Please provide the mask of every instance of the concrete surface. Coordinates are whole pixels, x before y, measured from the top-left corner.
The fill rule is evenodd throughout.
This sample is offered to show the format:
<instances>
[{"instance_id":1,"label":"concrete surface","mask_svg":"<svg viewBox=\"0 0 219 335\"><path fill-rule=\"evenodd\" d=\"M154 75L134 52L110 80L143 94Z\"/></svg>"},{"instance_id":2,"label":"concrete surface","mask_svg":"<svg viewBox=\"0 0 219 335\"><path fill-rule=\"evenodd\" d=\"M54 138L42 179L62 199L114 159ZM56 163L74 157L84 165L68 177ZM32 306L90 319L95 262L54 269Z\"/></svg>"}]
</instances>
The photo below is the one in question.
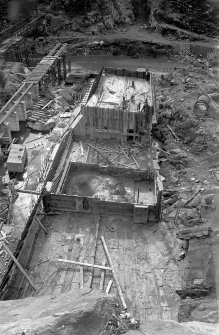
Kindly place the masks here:
<instances>
[{"instance_id":1,"label":"concrete surface","mask_svg":"<svg viewBox=\"0 0 219 335\"><path fill-rule=\"evenodd\" d=\"M140 103L142 109L145 100L147 97L149 105L151 105L151 92L150 83L142 79L134 78L106 75L101 77L100 82L97 89L88 102L87 106L91 107L95 106L101 108L114 108L123 107L123 96L124 98L129 112L137 112L137 108Z\"/></svg>"}]
</instances>

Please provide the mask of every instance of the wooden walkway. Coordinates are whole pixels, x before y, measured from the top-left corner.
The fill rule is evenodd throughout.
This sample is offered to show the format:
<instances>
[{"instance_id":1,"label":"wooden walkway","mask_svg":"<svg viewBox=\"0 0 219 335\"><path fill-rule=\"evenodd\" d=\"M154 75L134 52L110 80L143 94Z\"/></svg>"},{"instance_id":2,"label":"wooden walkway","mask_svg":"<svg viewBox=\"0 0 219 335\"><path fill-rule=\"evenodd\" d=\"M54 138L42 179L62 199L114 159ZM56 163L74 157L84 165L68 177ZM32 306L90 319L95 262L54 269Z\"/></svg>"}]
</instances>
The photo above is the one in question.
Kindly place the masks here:
<instances>
[{"instance_id":1,"label":"wooden walkway","mask_svg":"<svg viewBox=\"0 0 219 335\"><path fill-rule=\"evenodd\" d=\"M44 79L48 72L57 65L61 58L66 52L67 44L62 44L58 43L49 53L47 56L43 58L30 74L23 82L21 86L7 103L3 107L0 111L0 125L4 122L17 107L26 94L31 91L33 85L40 83L40 81Z\"/></svg>"},{"instance_id":2,"label":"wooden walkway","mask_svg":"<svg viewBox=\"0 0 219 335\"><path fill-rule=\"evenodd\" d=\"M37 83L41 81L45 76L52 68L52 67L56 66L58 61L59 61L61 56L65 53L67 48L67 44L64 44L58 43L50 52L47 56L42 59L25 80L24 82L27 83Z\"/></svg>"}]
</instances>

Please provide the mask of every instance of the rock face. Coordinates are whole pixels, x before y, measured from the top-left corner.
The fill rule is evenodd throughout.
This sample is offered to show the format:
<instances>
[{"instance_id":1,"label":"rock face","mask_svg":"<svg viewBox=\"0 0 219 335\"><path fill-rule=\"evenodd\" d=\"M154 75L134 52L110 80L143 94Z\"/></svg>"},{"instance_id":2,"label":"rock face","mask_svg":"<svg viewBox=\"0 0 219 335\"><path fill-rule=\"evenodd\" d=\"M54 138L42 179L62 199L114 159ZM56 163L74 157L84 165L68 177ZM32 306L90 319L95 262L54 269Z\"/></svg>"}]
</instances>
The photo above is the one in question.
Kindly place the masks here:
<instances>
[{"instance_id":1,"label":"rock face","mask_svg":"<svg viewBox=\"0 0 219 335\"><path fill-rule=\"evenodd\" d=\"M174 321L168 320L157 320L155 321L151 321L146 324L141 325L139 330L131 330L126 333L126 335L143 335L141 334L148 335L211 335L215 335L219 334L219 326L217 325L213 325L205 323L193 322L183 323L181 324Z\"/></svg>"},{"instance_id":2,"label":"rock face","mask_svg":"<svg viewBox=\"0 0 219 335\"><path fill-rule=\"evenodd\" d=\"M79 293L72 291L56 296L47 296L31 298L27 298L20 300L0 301L0 334L9 335L46 335L50 334L57 335L95 335L102 334L112 314L117 301L115 297L98 293L89 294L85 289Z\"/></svg>"}]
</instances>

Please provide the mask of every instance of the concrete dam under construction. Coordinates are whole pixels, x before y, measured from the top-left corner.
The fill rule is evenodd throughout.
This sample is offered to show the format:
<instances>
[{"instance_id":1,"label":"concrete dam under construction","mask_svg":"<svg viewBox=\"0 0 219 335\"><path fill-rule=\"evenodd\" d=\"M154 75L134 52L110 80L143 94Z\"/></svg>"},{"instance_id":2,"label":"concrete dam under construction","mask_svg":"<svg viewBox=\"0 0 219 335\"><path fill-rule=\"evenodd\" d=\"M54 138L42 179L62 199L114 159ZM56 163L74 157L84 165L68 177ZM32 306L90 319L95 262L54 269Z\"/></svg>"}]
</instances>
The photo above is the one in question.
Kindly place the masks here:
<instances>
[{"instance_id":1,"label":"concrete dam under construction","mask_svg":"<svg viewBox=\"0 0 219 335\"><path fill-rule=\"evenodd\" d=\"M99 12L93 11L82 20L75 17L75 22L66 20L65 34L51 33L52 21L59 31L60 10L54 15L41 13L48 10L42 6L40 12L0 32L0 271L0 334L10 335L81 334L101 335L128 334L218 334L217 280L218 264L218 185L218 156L217 147L218 101L217 72L209 60L209 55L199 50L209 50L204 41L190 44L174 42L159 31L149 31L145 25L133 26L126 22L115 31L106 31L98 25L98 35L94 28ZM83 29L76 27L73 39L68 27L83 23ZM144 39L149 38L147 34L155 38L160 34L160 40L155 43ZM161 27L171 35L172 28L167 24ZM110 25L110 18L105 16L105 26ZM75 7L80 13L81 7L75 2ZM190 59L184 55L189 50ZM179 29L180 34L185 34L185 30ZM137 36L133 42L133 34Z\"/></svg>"}]
</instances>

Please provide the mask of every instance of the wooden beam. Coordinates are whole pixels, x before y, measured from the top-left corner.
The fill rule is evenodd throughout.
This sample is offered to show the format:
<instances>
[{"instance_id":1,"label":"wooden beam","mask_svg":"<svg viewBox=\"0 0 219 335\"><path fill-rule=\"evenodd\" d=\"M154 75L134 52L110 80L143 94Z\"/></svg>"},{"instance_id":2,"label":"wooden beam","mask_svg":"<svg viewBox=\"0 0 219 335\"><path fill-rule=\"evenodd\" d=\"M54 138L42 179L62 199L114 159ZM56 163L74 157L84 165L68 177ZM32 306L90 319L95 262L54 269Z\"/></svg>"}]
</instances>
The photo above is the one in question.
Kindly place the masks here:
<instances>
[{"instance_id":1,"label":"wooden beam","mask_svg":"<svg viewBox=\"0 0 219 335\"><path fill-rule=\"evenodd\" d=\"M6 244L4 242L2 242L1 241L2 245L6 251L12 259L19 269L23 274L30 284L34 290L37 290L36 286L34 285L32 281L23 268L13 254Z\"/></svg>"},{"instance_id":2,"label":"wooden beam","mask_svg":"<svg viewBox=\"0 0 219 335\"><path fill-rule=\"evenodd\" d=\"M133 155L131 155L132 158L138 168L139 168L139 165Z\"/></svg>"},{"instance_id":3,"label":"wooden beam","mask_svg":"<svg viewBox=\"0 0 219 335\"><path fill-rule=\"evenodd\" d=\"M118 162L116 163L120 165L121 165L127 168L131 167L132 169L133 167L134 166L125 164ZM131 164L133 164L132 162Z\"/></svg>"},{"instance_id":4,"label":"wooden beam","mask_svg":"<svg viewBox=\"0 0 219 335\"><path fill-rule=\"evenodd\" d=\"M112 164L118 156L118 154L116 154L114 155L113 156L110 160Z\"/></svg>"},{"instance_id":5,"label":"wooden beam","mask_svg":"<svg viewBox=\"0 0 219 335\"><path fill-rule=\"evenodd\" d=\"M101 151L89 143L87 141L88 146L89 146L94 149L97 153L101 155L103 159L105 159L109 165L113 165L112 164L108 158L103 155Z\"/></svg>"},{"instance_id":6,"label":"wooden beam","mask_svg":"<svg viewBox=\"0 0 219 335\"><path fill-rule=\"evenodd\" d=\"M103 290L104 286L105 272L105 270L102 270L101 273L100 284L100 288L99 286L100 290ZM105 266L106 265L106 261L105 260L102 262L102 266Z\"/></svg>"},{"instance_id":7,"label":"wooden beam","mask_svg":"<svg viewBox=\"0 0 219 335\"><path fill-rule=\"evenodd\" d=\"M129 158L125 152L124 148L120 145L119 146L119 147L122 151L124 155L125 155L128 160Z\"/></svg>"},{"instance_id":8,"label":"wooden beam","mask_svg":"<svg viewBox=\"0 0 219 335\"><path fill-rule=\"evenodd\" d=\"M85 160L85 163L87 163L90 149L90 147L88 147L88 149Z\"/></svg>"},{"instance_id":9,"label":"wooden beam","mask_svg":"<svg viewBox=\"0 0 219 335\"><path fill-rule=\"evenodd\" d=\"M37 217L38 216L35 217L37 221L41 227L45 232L47 235L48 233L48 232L41 222Z\"/></svg>"},{"instance_id":10,"label":"wooden beam","mask_svg":"<svg viewBox=\"0 0 219 335\"><path fill-rule=\"evenodd\" d=\"M96 223L95 239L94 254L94 260L93 260L95 263L97 251L97 244L99 232L100 225L100 221L101 217L99 216L98 215L98 219ZM93 281L94 275L94 271L95 271L93 267L92 273L92 277L90 285L90 288L92 288Z\"/></svg>"},{"instance_id":11,"label":"wooden beam","mask_svg":"<svg viewBox=\"0 0 219 335\"><path fill-rule=\"evenodd\" d=\"M84 287L84 283L83 270L83 266L80 266L80 289L83 289Z\"/></svg>"},{"instance_id":12,"label":"wooden beam","mask_svg":"<svg viewBox=\"0 0 219 335\"><path fill-rule=\"evenodd\" d=\"M50 100L42 109L43 110L50 106L50 105L53 101L54 100Z\"/></svg>"},{"instance_id":13,"label":"wooden beam","mask_svg":"<svg viewBox=\"0 0 219 335\"><path fill-rule=\"evenodd\" d=\"M21 193L32 194L39 195L42 193L39 192L27 190L17 189L15 189L16 192Z\"/></svg>"},{"instance_id":14,"label":"wooden beam","mask_svg":"<svg viewBox=\"0 0 219 335\"><path fill-rule=\"evenodd\" d=\"M84 287L84 278L83 273L84 275L83 270L83 266L80 266L80 272L79 276L80 280L80 289L83 289ZM85 250L84 246L83 248L80 255L79 261L82 262L83 262ZM83 247L84 242L84 238L82 238L81 240L81 244Z\"/></svg>"},{"instance_id":15,"label":"wooden beam","mask_svg":"<svg viewBox=\"0 0 219 335\"><path fill-rule=\"evenodd\" d=\"M106 256L109 264L112 271L113 276L116 287L121 301L122 305L125 311L127 308L127 306L125 302L121 288L119 282L117 275L114 269L110 254L109 254L107 246L105 240L103 236L101 236L101 239Z\"/></svg>"},{"instance_id":16,"label":"wooden beam","mask_svg":"<svg viewBox=\"0 0 219 335\"><path fill-rule=\"evenodd\" d=\"M109 294L111 288L113 283L113 280L110 280L107 286L106 290L106 294Z\"/></svg>"},{"instance_id":17,"label":"wooden beam","mask_svg":"<svg viewBox=\"0 0 219 335\"><path fill-rule=\"evenodd\" d=\"M110 271L112 270L111 267L108 267L100 265L87 263L84 263L76 261L69 260L63 259L58 259L55 261L60 262L61 262L73 265L74 263L74 265L78 265L86 267L99 268L99 269L110 270Z\"/></svg>"}]
</instances>

